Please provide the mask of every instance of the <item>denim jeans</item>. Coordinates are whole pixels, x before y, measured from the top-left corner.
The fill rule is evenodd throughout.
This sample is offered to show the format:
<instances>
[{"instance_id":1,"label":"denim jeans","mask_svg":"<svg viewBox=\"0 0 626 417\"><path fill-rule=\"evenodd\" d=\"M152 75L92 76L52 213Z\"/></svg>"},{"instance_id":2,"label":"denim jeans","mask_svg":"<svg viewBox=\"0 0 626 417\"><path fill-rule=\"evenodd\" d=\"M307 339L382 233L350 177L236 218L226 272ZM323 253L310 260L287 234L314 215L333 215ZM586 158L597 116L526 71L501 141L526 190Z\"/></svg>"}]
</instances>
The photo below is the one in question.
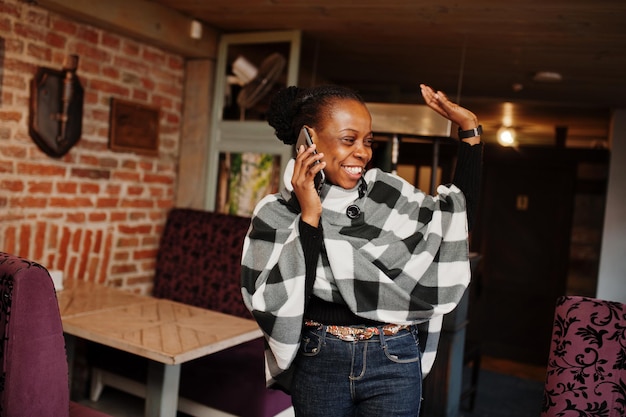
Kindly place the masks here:
<instances>
[{"instance_id":1,"label":"denim jeans","mask_svg":"<svg viewBox=\"0 0 626 417\"><path fill-rule=\"evenodd\" d=\"M291 388L292 400L297 417L417 417L419 413L422 386L421 359L416 325L407 330L402 330L392 336L375 336L368 340L348 342L326 333L325 328L306 327L303 333L301 346L294 363L294 377Z\"/></svg>"}]
</instances>

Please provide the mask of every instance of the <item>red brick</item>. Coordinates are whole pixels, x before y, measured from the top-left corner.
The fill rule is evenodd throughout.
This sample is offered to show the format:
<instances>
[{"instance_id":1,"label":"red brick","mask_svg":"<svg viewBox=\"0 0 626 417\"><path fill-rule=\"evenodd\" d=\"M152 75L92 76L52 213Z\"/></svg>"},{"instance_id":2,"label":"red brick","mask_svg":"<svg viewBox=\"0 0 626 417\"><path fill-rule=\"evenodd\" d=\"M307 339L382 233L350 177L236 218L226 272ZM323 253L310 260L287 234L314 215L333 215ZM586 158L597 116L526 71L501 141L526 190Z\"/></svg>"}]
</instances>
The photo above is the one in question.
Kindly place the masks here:
<instances>
[{"instance_id":1,"label":"red brick","mask_svg":"<svg viewBox=\"0 0 626 417\"><path fill-rule=\"evenodd\" d=\"M120 222L125 221L127 220L127 216L126 212L113 212L110 214L111 222Z\"/></svg>"},{"instance_id":2,"label":"red brick","mask_svg":"<svg viewBox=\"0 0 626 417\"><path fill-rule=\"evenodd\" d=\"M116 68L107 66L102 67L102 74L106 77L116 80L120 79L120 73Z\"/></svg>"},{"instance_id":3,"label":"red brick","mask_svg":"<svg viewBox=\"0 0 626 417\"><path fill-rule=\"evenodd\" d=\"M33 255L35 259L42 259L44 254L44 248L46 232L46 222L37 222L36 226L35 239L35 249Z\"/></svg>"},{"instance_id":4,"label":"red brick","mask_svg":"<svg viewBox=\"0 0 626 417\"><path fill-rule=\"evenodd\" d=\"M35 26L29 25L25 25L20 22L16 22L14 26L14 33L19 36L23 38L40 41L43 41L45 37L44 33L45 33L43 29Z\"/></svg>"},{"instance_id":5,"label":"red brick","mask_svg":"<svg viewBox=\"0 0 626 417\"><path fill-rule=\"evenodd\" d=\"M95 213L89 213L88 218L89 221L92 222L102 222L106 221L107 217L107 214L103 212L99 212Z\"/></svg>"},{"instance_id":6,"label":"red brick","mask_svg":"<svg viewBox=\"0 0 626 417\"><path fill-rule=\"evenodd\" d=\"M148 72L150 68L148 64L140 61L134 60L125 55L126 56L118 56L114 57L114 66L122 69L126 69L139 74L144 74Z\"/></svg>"},{"instance_id":7,"label":"red brick","mask_svg":"<svg viewBox=\"0 0 626 417\"><path fill-rule=\"evenodd\" d=\"M89 83L89 88L96 90L102 93L105 93L122 97L128 97L130 92L128 88L120 86L120 85L101 80L91 80Z\"/></svg>"},{"instance_id":8,"label":"red brick","mask_svg":"<svg viewBox=\"0 0 626 417\"><path fill-rule=\"evenodd\" d=\"M26 13L25 20L30 23L36 25L44 27L48 27L49 23L49 17L48 13L41 13L33 9L31 9Z\"/></svg>"},{"instance_id":9,"label":"red brick","mask_svg":"<svg viewBox=\"0 0 626 417\"><path fill-rule=\"evenodd\" d=\"M84 194L95 194L99 193L101 187L97 184L89 183L83 183L81 184L80 185L80 192Z\"/></svg>"},{"instance_id":10,"label":"red brick","mask_svg":"<svg viewBox=\"0 0 626 417\"><path fill-rule=\"evenodd\" d=\"M79 158L79 162L84 165L89 165L96 166L99 164L99 160L96 156L90 155L80 155Z\"/></svg>"},{"instance_id":11,"label":"red brick","mask_svg":"<svg viewBox=\"0 0 626 417\"><path fill-rule=\"evenodd\" d=\"M121 191L121 186L119 185L115 185L107 184L106 189L106 193L110 195L119 195Z\"/></svg>"},{"instance_id":12,"label":"red brick","mask_svg":"<svg viewBox=\"0 0 626 417\"><path fill-rule=\"evenodd\" d=\"M51 61L52 50L48 47L42 47L31 43L27 47L27 52L28 56L44 61Z\"/></svg>"},{"instance_id":13,"label":"red brick","mask_svg":"<svg viewBox=\"0 0 626 417\"><path fill-rule=\"evenodd\" d=\"M134 208L152 208L154 207L154 203L152 200L140 199L122 199L120 205L120 207Z\"/></svg>"},{"instance_id":14,"label":"red brick","mask_svg":"<svg viewBox=\"0 0 626 417\"><path fill-rule=\"evenodd\" d=\"M134 42L129 40L125 40L122 47L122 51L125 56L138 56L141 49L140 45Z\"/></svg>"},{"instance_id":15,"label":"red brick","mask_svg":"<svg viewBox=\"0 0 626 417\"><path fill-rule=\"evenodd\" d=\"M130 253L128 252L117 252L114 257L114 260L119 261L126 261L130 259Z\"/></svg>"},{"instance_id":16,"label":"red brick","mask_svg":"<svg viewBox=\"0 0 626 417\"><path fill-rule=\"evenodd\" d=\"M114 49L119 49L121 44L121 38L113 34L107 32L103 32L102 35L101 45Z\"/></svg>"},{"instance_id":17,"label":"red brick","mask_svg":"<svg viewBox=\"0 0 626 417\"><path fill-rule=\"evenodd\" d=\"M142 211L143 212L133 212L129 213L129 219L132 221L136 221L143 220L147 218L147 214L146 213Z\"/></svg>"},{"instance_id":18,"label":"red brick","mask_svg":"<svg viewBox=\"0 0 626 417\"><path fill-rule=\"evenodd\" d=\"M78 197L68 198L54 197L50 197L50 206L53 207L71 208L86 207L92 207L93 205L92 201L88 198Z\"/></svg>"},{"instance_id":19,"label":"red brick","mask_svg":"<svg viewBox=\"0 0 626 417\"><path fill-rule=\"evenodd\" d=\"M112 173L111 178L113 180L117 180L135 182L139 182L140 180L140 174L135 172L121 172L117 171Z\"/></svg>"},{"instance_id":20,"label":"red brick","mask_svg":"<svg viewBox=\"0 0 626 417\"><path fill-rule=\"evenodd\" d=\"M122 237L117 239L117 247L120 248L136 248L139 244L139 239L136 237L130 237L124 238Z\"/></svg>"},{"instance_id":21,"label":"red brick","mask_svg":"<svg viewBox=\"0 0 626 417\"><path fill-rule=\"evenodd\" d=\"M144 177L144 182L149 183L156 183L170 185L174 184L174 180L172 176L169 176L157 174L145 174Z\"/></svg>"},{"instance_id":22,"label":"red brick","mask_svg":"<svg viewBox=\"0 0 626 417\"><path fill-rule=\"evenodd\" d=\"M20 122L22 118L22 113L18 111L10 111L4 110L6 111L0 111L0 122Z\"/></svg>"},{"instance_id":23,"label":"red brick","mask_svg":"<svg viewBox=\"0 0 626 417\"><path fill-rule=\"evenodd\" d=\"M20 15L21 5L18 9L18 6L13 4L9 4L3 1L4 2L0 2L0 15L9 15L19 19Z\"/></svg>"},{"instance_id":24,"label":"red brick","mask_svg":"<svg viewBox=\"0 0 626 417\"><path fill-rule=\"evenodd\" d=\"M184 70L184 66L185 64L184 59L178 56L170 56L169 58L169 62L168 67L173 70L178 71Z\"/></svg>"},{"instance_id":25,"label":"red brick","mask_svg":"<svg viewBox=\"0 0 626 417\"><path fill-rule=\"evenodd\" d=\"M81 58L86 58L93 59L101 63L105 63L111 61L111 54L95 45L90 44L83 42L77 42L74 47L75 51Z\"/></svg>"},{"instance_id":26,"label":"red brick","mask_svg":"<svg viewBox=\"0 0 626 417\"><path fill-rule=\"evenodd\" d=\"M73 213L68 213L66 216L66 221L69 223L85 223L86 219L86 214L83 212L71 212Z\"/></svg>"},{"instance_id":27,"label":"red brick","mask_svg":"<svg viewBox=\"0 0 626 417\"><path fill-rule=\"evenodd\" d=\"M147 234L151 232L153 226L145 224L147 225L128 226L130 225L119 225L117 230L121 233L128 234Z\"/></svg>"},{"instance_id":28,"label":"red brick","mask_svg":"<svg viewBox=\"0 0 626 417\"><path fill-rule=\"evenodd\" d=\"M148 96L147 92L140 90L134 89L136 90L133 90L132 98L135 100L140 101L147 101L148 97Z\"/></svg>"},{"instance_id":29,"label":"red brick","mask_svg":"<svg viewBox=\"0 0 626 417\"><path fill-rule=\"evenodd\" d=\"M111 270L113 274L125 274L130 273L137 272L136 264L132 263L130 264L121 264L112 266Z\"/></svg>"},{"instance_id":30,"label":"red brick","mask_svg":"<svg viewBox=\"0 0 626 417\"><path fill-rule=\"evenodd\" d=\"M89 261L89 263L87 267L87 277L88 275L90 281L95 281L95 276L96 278L99 264L99 259L96 257L92 257Z\"/></svg>"},{"instance_id":31,"label":"red brick","mask_svg":"<svg viewBox=\"0 0 626 417\"><path fill-rule=\"evenodd\" d=\"M73 234L71 241L71 248L74 252L78 252L80 248L80 244L82 236L82 229L77 229Z\"/></svg>"},{"instance_id":32,"label":"red brick","mask_svg":"<svg viewBox=\"0 0 626 417\"><path fill-rule=\"evenodd\" d=\"M47 165L41 164L20 162L17 166L17 173L20 174L32 175L43 176L65 176L66 171L65 167L53 165Z\"/></svg>"},{"instance_id":33,"label":"red brick","mask_svg":"<svg viewBox=\"0 0 626 417\"><path fill-rule=\"evenodd\" d=\"M111 175L110 171L106 170L89 169L77 168L71 168L71 176L74 177L94 179L109 179Z\"/></svg>"},{"instance_id":34,"label":"red brick","mask_svg":"<svg viewBox=\"0 0 626 417\"><path fill-rule=\"evenodd\" d=\"M3 251L14 254L16 253L16 228L12 226L8 226L4 231L4 240L2 248Z\"/></svg>"},{"instance_id":35,"label":"red brick","mask_svg":"<svg viewBox=\"0 0 626 417\"><path fill-rule=\"evenodd\" d=\"M21 224L19 232L19 249L17 254L22 257L28 258L30 257L29 248L30 250L31 232L31 228L29 224Z\"/></svg>"},{"instance_id":36,"label":"red brick","mask_svg":"<svg viewBox=\"0 0 626 417\"><path fill-rule=\"evenodd\" d=\"M76 194L76 193L78 189L78 184L74 182L60 182L62 183L57 183L57 184L56 188L59 193L66 194L70 193L71 194Z\"/></svg>"},{"instance_id":37,"label":"red brick","mask_svg":"<svg viewBox=\"0 0 626 417\"><path fill-rule=\"evenodd\" d=\"M67 38L64 36L62 36L55 32L51 31L45 35L45 40L46 44L54 48L63 49L64 49L67 43Z\"/></svg>"},{"instance_id":38,"label":"red brick","mask_svg":"<svg viewBox=\"0 0 626 417\"><path fill-rule=\"evenodd\" d=\"M133 259L135 260L148 259L152 259L156 258L157 253L157 249L152 249L148 250L138 250L133 252Z\"/></svg>"},{"instance_id":39,"label":"red brick","mask_svg":"<svg viewBox=\"0 0 626 417\"><path fill-rule=\"evenodd\" d=\"M113 237L112 239L112 234L107 234L106 239L104 246L103 256L101 266L100 275L97 279L100 284L106 282L109 262L110 260L112 243Z\"/></svg>"},{"instance_id":40,"label":"red brick","mask_svg":"<svg viewBox=\"0 0 626 417\"><path fill-rule=\"evenodd\" d=\"M12 23L10 19L6 18L0 18L0 32L11 32L12 30Z\"/></svg>"},{"instance_id":41,"label":"red brick","mask_svg":"<svg viewBox=\"0 0 626 417\"><path fill-rule=\"evenodd\" d=\"M133 170L137 169L138 165L137 161L126 159L121 162L121 167L125 169L128 169Z\"/></svg>"},{"instance_id":42,"label":"red brick","mask_svg":"<svg viewBox=\"0 0 626 417\"><path fill-rule=\"evenodd\" d=\"M17 89L21 89L23 90L27 88L29 84L26 78L23 74L5 74L3 78L4 87L12 87Z\"/></svg>"},{"instance_id":43,"label":"red brick","mask_svg":"<svg viewBox=\"0 0 626 417\"><path fill-rule=\"evenodd\" d=\"M97 199L96 203L96 207L101 208L110 208L117 207L119 202L119 198L103 198L101 197Z\"/></svg>"},{"instance_id":44,"label":"red brick","mask_svg":"<svg viewBox=\"0 0 626 417\"><path fill-rule=\"evenodd\" d=\"M93 247L93 252L97 254L98 253L100 252L102 243L103 231L101 230L97 230Z\"/></svg>"},{"instance_id":45,"label":"red brick","mask_svg":"<svg viewBox=\"0 0 626 417\"><path fill-rule=\"evenodd\" d=\"M79 70L81 75L88 74L97 75L101 74L100 73L101 62L99 60L91 58L85 58L80 61L79 66ZM81 80L83 86L86 84Z\"/></svg>"},{"instance_id":46,"label":"red brick","mask_svg":"<svg viewBox=\"0 0 626 417\"><path fill-rule=\"evenodd\" d=\"M30 193L39 193L50 194L52 191L52 184L53 183L49 182L30 181L27 186L29 194Z\"/></svg>"},{"instance_id":47,"label":"red brick","mask_svg":"<svg viewBox=\"0 0 626 417\"><path fill-rule=\"evenodd\" d=\"M65 270L66 265L68 260L68 254L67 250L68 250L71 237L70 230L65 226L62 231L60 242L57 250L59 254L58 259L58 268Z\"/></svg>"},{"instance_id":48,"label":"red brick","mask_svg":"<svg viewBox=\"0 0 626 417\"><path fill-rule=\"evenodd\" d=\"M66 20L52 18L52 28L54 31L64 33L70 35L75 35L79 27L75 24Z\"/></svg>"},{"instance_id":49,"label":"red brick","mask_svg":"<svg viewBox=\"0 0 626 417\"><path fill-rule=\"evenodd\" d=\"M130 195L139 195L143 194L144 190L144 187L142 186L129 186L127 189L127 193Z\"/></svg>"},{"instance_id":50,"label":"red brick","mask_svg":"<svg viewBox=\"0 0 626 417\"><path fill-rule=\"evenodd\" d=\"M47 198L43 197L39 198L27 196L26 197L12 198L9 201L11 207L34 208L45 208L47 205Z\"/></svg>"},{"instance_id":51,"label":"red brick","mask_svg":"<svg viewBox=\"0 0 626 417\"><path fill-rule=\"evenodd\" d=\"M86 41L90 43L97 44L99 41L99 36L98 32L90 28L83 26L79 26L77 33L77 37L82 40Z\"/></svg>"},{"instance_id":52,"label":"red brick","mask_svg":"<svg viewBox=\"0 0 626 417\"><path fill-rule=\"evenodd\" d=\"M99 165L104 168L116 168L119 166L120 162L118 159L110 157L99 158Z\"/></svg>"},{"instance_id":53,"label":"red brick","mask_svg":"<svg viewBox=\"0 0 626 417\"><path fill-rule=\"evenodd\" d=\"M24 190L24 183L20 180L3 180L1 181L0 182L0 189L2 189L13 192L19 192Z\"/></svg>"}]
</instances>

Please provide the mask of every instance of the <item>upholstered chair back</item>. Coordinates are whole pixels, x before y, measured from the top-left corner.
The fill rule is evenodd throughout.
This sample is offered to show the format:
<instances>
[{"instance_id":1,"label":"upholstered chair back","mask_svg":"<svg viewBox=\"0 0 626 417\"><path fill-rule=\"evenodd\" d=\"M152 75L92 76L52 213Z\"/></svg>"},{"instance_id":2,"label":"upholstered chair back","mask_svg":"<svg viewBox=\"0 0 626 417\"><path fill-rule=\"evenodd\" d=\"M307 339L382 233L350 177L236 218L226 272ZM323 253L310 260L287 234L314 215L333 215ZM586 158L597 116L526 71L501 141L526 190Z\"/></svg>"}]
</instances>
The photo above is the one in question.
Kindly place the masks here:
<instances>
[{"instance_id":1,"label":"upholstered chair back","mask_svg":"<svg viewBox=\"0 0 626 417\"><path fill-rule=\"evenodd\" d=\"M626 415L626 307L620 303L579 296L565 296L557 299L542 408L542 417L592 416L605 417L622 417Z\"/></svg>"},{"instance_id":2,"label":"upholstered chair back","mask_svg":"<svg viewBox=\"0 0 626 417\"><path fill-rule=\"evenodd\" d=\"M69 398L68 369L62 328L56 296L52 281L46 269L35 263L4 253L0 252L0 337L2 337L2 361L0 365L0 415L9 417L22 416L56 417L69 415Z\"/></svg>"},{"instance_id":3,"label":"upholstered chair back","mask_svg":"<svg viewBox=\"0 0 626 417\"><path fill-rule=\"evenodd\" d=\"M107 417L101 413L74 402L70 402L69 395L68 366L61 320L53 282L47 270L42 265L0 251L0 417Z\"/></svg>"},{"instance_id":4,"label":"upholstered chair back","mask_svg":"<svg viewBox=\"0 0 626 417\"><path fill-rule=\"evenodd\" d=\"M161 239L157 258L154 282L153 295L160 298L166 298L192 305L246 318L253 318L245 306L241 294L241 259L244 238L250 224L250 218L183 208L173 208L170 212Z\"/></svg>"}]
</instances>

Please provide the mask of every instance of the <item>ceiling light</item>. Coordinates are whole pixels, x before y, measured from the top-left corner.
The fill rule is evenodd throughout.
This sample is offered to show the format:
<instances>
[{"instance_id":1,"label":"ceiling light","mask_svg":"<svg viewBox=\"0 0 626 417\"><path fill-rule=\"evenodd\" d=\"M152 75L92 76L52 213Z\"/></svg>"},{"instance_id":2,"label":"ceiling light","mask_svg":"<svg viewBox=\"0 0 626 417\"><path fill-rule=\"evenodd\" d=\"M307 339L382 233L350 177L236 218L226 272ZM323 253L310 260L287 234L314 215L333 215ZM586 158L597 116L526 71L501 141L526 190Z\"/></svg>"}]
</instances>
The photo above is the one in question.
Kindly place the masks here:
<instances>
[{"instance_id":1,"label":"ceiling light","mask_svg":"<svg viewBox=\"0 0 626 417\"><path fill-rule=\"evenodd\" d=\"M533 80L539 82L559 82L563 79L561 74L557 72L545 71L540 71L534 74Z\"/></svg>"},{"instance_id":2,"label":"ceiling light","mask_svg":"<svg viewBox=\"0 0 626 417\"><path fill-rule=\"evenodd\" d=\"M497 135L497 139L499 144L503 146L514 146L516 143L516 134L515 129L509 126L503 126L498 130Z\"/></svg>"}]
</instances>

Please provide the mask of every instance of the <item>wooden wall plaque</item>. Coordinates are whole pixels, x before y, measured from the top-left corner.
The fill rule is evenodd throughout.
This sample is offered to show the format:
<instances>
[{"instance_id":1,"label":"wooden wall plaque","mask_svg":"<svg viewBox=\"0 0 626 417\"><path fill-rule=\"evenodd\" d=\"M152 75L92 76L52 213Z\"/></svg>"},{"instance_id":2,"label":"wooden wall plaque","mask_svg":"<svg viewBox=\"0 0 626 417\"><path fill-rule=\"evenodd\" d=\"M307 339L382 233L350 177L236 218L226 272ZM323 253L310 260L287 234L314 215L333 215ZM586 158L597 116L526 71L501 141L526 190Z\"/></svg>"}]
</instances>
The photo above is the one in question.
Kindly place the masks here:
<instances>
[{"instance_id":1,"label":"wooden wall plaque","mask_svg":"<svg viewBox=\"0 0 626 417\"><path fill-rule=\"evenodd\" d=\"M159 140L159 121L160 117L158 108L115 98L111 98L109 148L114 151L125 152L134 152L149 155L158 155Z\"/></svg>"}]
</instances>

